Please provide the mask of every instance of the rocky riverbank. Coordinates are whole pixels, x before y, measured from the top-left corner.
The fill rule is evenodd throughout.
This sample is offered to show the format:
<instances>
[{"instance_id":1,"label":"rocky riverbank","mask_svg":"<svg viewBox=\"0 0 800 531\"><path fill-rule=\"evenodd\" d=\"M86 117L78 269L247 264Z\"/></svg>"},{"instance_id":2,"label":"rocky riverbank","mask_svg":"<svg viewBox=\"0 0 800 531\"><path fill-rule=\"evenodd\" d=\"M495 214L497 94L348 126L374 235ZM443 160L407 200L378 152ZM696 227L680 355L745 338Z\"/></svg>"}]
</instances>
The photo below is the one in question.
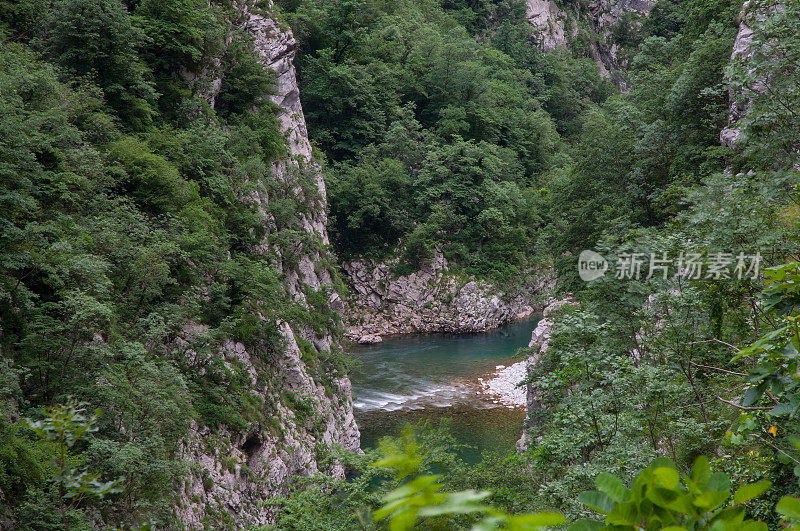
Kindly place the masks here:
<instances>
[{"instance_id":1,"label":"rocky riverbank","mask_svg":"<svg viewBox=\"0 0 800 531\"><path fill-rule=\"evenodd\" d=\"M526 387L518 385L525 379L527 372L527 366L525 361L521 361L508 366L498 366L490 378L486 379L480 378L479 381L483 393L490 396L494 402L509 408L522 408L526 406L527 400Z\"/></svg>"},{"instance_id":2,"label":"rocky riverbank","mask_svg":"<svg viewBox=\"0 0 800 531\"><path fill-rule=\"evenodd\" d=\"M407 275L395 275L396 260L380 262L364 259L342 264L343 276L350 289L345 308L346 338L361 343L376 343L385 335L439 332L460 333L488 331L510 322L527 318L541 308L554 284L552 273L531 273L525 282L515 289L506 291L489 282L452 273L445 258L437 252L434 257L420 270Z\"/></svg>"},{"instance_id":3,"label":"rocky riverbank","mask_svg":"<svg viewBox=\"0 0 800 531\"><path fill-rule=\"evenodd\" d=\"M524 407L529 411L536 407L536 390L529 385L519 385L527 376L529 368L534 366L548 348L554 325L553 314L565 305L574 303L570 298L551 301L543 311L541 319L532 333L528 347L534 349L527 359L508 366L499 366L489 379L479 379L483 392L496 397L495 402L511 408Z\"/></svg>"}]
</instances>

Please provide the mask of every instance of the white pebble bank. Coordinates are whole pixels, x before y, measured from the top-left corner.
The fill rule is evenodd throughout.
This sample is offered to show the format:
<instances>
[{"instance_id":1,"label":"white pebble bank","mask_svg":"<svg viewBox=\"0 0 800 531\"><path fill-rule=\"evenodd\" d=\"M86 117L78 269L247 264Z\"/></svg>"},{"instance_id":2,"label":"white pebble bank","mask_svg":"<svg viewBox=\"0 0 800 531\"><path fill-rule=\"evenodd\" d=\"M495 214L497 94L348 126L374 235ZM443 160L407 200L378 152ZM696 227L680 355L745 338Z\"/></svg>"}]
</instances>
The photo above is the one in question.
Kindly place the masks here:
<instances>
[{"instance_id":1,"label":"white pebble bank","mask_svg":"<svg viewBox=\"0 0 800 531\"><path fill-rule=\"evenodd\" d=\"M485 394L496 395L496 402L510 408L523 407L526 405L526 391L525 387L517 387L517 384L523 380L526 376L526 365L523 360L507 367L502 366L498 366L495 372L487 378L479 380Z\"/></svg>"}]
</instances>

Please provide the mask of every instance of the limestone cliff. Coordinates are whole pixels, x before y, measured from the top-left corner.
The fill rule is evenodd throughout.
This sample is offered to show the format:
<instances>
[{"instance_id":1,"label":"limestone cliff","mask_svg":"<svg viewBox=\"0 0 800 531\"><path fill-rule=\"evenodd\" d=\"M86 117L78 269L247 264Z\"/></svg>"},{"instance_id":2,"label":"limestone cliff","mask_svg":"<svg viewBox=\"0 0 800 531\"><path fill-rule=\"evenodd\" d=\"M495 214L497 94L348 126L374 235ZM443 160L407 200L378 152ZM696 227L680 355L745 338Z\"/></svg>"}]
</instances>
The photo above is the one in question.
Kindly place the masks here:
<instances>
[{"instance_id":1,"label":"limestone cliff","mask_svg":"<svg viewBox=\"0 0 800 531\"><path fill-rule=\"evenodd\" d=\"M576 37L576 28L571 24L571 20L568 14L561 10L555 2L548 0L526 0L526 16L535 29L534 37L541 48L548 52L564 46L568 43L568 38Z\"/></svg>"},{"instance_id":2,"label":"limestone cliff","mask_svg":"<svg viewBox=\"0 0 800 531\"><path fill-rule=\"evenodd\" d=\"M420 270L407 275L398 276L393 272L397 261L379 262L363 259L341 265L350 290L345 313L347 329L346 338L363 342L377 342L384 335L429 332L480 332L490 330L509 322L530 316L541 304L554 284L549 273L539 275L531 274L526 285L508 292L488 282L454 274L449 269L447 261L440 253L436 253L432 260Z\"/></svg>"},{"instance_id":3,"label":"limestone cliff","mask_svg":"<svg viewBox=\"0 0 800 531\"><path fill-rule=\"evenodd\" d=\"M647 16L656 4L656 0L593 0L587 3L571 1L556 2L552 0L526 0L527 17L534 28L534 37L545 51L551 51L568 45L578 39L581 30L587 30L589 34L588 44L590 53L600 69L602 75L614 81L623 90L626 84L622 71L625 67L627 59L620 54L620 47L614 38L614 29L627 13L630 18L626 23L636 23L636 19Z\"/></svg>"},{"instance_id":4,"label":"limestone cliff","mask_svg":"<svg viewBox=\"0 0 800 531\"><path fill-rule=\"evenodd\" d=\"M720 132L720 143L727 147L734 148L741 135L741 121L745 118L750 101L742 97L743 88L733 83L730 87L728 126ZM754 34L752 27L759 17L759 11L751 9L749 1L744 3L739 18L740 22L739 29L735 40L731 59L732 63L739 61L745 63L753 53L751 46Z\"/></svg>"},{"instance_id":5,"label":"limestone cliff","mask_svg":"<svg viewBox=\"0 0 800 531\"><path fill-rule=\"evenodd\" d=\"M223 342L221 353L229 369L243 371L253 398L263 405L265 421L250 423L245 430L194 425L190 436L183 441L181 454L190 465L189 477L183 484L177 516L188 529L208 526L247 527L269 524L274 516L266 501L284 488L293 477L322 473L342 477L345 470L336 460L327 459L336 448L358 450L359 434L353 415L349 379L313 361L307 352L322 353L339 348L329 333L319 333L309 324L299 321L278 323L279 345L249 347L231 340ZM293 62L296 45L291 30L248 3L236 5L241 27L251 37L262 64L276 73L276 91L271 98L277 109L280 130L285 134L288 155L272 164L272 176L304 207L295 219L293 229L306 236L289 252L284 248L276 248L268 237L276 228L276 221L270 212L270 196L264 187L257 187L254 195L240 199L256 203L265 235L255 252L279 256L277 267L284 274L286 291L293 300L308 308L310 294L326 294L328 308L341 309L341 299L332 287L331 257L327 255L325 187L318 167L312 158ZM185 356L193 356L192 346L204 333L203 327L189 324L179 342ZM212 89L206 96L213 103L214 93Z\"/></svg>"}]
</instances>

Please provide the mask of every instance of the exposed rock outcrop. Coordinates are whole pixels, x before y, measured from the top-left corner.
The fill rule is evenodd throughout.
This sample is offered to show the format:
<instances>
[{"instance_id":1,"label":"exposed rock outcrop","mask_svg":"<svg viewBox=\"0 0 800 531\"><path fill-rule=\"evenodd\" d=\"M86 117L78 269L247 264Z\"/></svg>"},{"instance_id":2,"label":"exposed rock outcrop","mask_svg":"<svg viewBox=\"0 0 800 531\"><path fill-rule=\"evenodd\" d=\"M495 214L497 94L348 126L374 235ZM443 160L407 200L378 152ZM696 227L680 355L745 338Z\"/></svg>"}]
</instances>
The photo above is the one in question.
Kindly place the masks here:
<instances>
[{"instance_id":1,"label":"exposed rock outcrop","mask_svg":"<svg viewBox=\"0 0 800 531\"><path fill-rule=\"evenodd\" d=\"M269 524L273 516L270 507L263 502L281 491L289 480L297 476L309 476L322 472L335 477L344 477L343 466L335 461L328 467L321 462L336 447L357 451L360 444L351 404L351 387L348 378L333 378L329 387L319 381L302 360L302 354L290 326L283 322L280 332L284 339L284 347L271 359L268 367L260 375L250 354L241 343L227 341L223 347L225 358L231 369L243 366L248 374L251 394L268 409L266 422L250 425L246 431L236 432L225 427L213 428L192 424L190 436L183 441L181 452L183 458L195 466L185 482L178 514L182 523L189 528L200 528L209 523L232 521L237 528Z\"/></svg>"},{"instance_id":2,"label":"exposed rock outcrop","mask_svg":"<svg viewBox=\"0 0 800 531\"><path fill-rule=\"evenodd\" d=\"M567 25L572 26L569 35L571 39L577 36L577 29L571 22L570 17L559 8L552 0L526 0L527 9L526 14L528 20L535 28L534 36L542 49L546 51L552 51L567 44Z\"/></svg>"},{"instance_id":3,"label":"exposed rock outcrop","mask_svg":"<svg viewBox=\"0 0 800 531\"><path fill-rule=\"evenodd\" d=\"M552 0L526 0L527 18L534 27L534 37L545 51L551 51L568 45L578 37L581 28L587 29L596 37L590 40L590 53L600 69L602 75L614 81L620 89L625 89L625 79L621 72L625 66L625 59L619 55L619 45L614 39L614 28L627 12L642 17L647 16L655 5L657 0L593 0L587 3L571 1L562 2L560 7ZM635 19L628 22L635 23Z\"/></svg>"},{"instance_id":4,"label":"exposed rock outcrop","mask_svg":"<svg viewBox=\"0 0 800 531\"><path fill-rule=\"evenodd\" d=\"M347 328L346 337L359 342L375 342L378 337L385 335L430 332L446 332L459 333L488 331L509 322L530 316L546 297L553 284L552 274L531 275L526 286L513 292L505 292L491 283L450 273L446 259L437 252L431 261L421 269L408 275L398 276L394 273L396 261L380 262L364 259L342 264L342 270L351 292L346 303L345 315Z\"/></svg>"},{"instance_id":5,"label":"exposed rock outcrop","mask_svg":"<svg viewBox=\"0 0 800 531\"><path fill-rule=\"evenodd\" d=\"M732 84L729 89L730 93L729 101L728 126L720 132L720 141L723 146L733 148L741 136L741 121L745 118L750 101L742 97L743 88ZM739 17L740 21L739 30L735 39L730 63L741 62L746 63L747 59L754 53L752 47L754 33L752 27L759 15L758 10L751 10L749 0L743 6Z\"/></svg>"},{"instance_id":6,"label":"exposed rock outcrop","mask_svg":"<svg viewBox=\"0 0 800 531\"><path fill-rule=\"evenodd\" d=\"M728 69L729 97L728 124L719 134L720 143L724 146L736 149L745 149L748 143L746 123L753 110L754 102L761 102L752 123L754 135L764 138L769 136L782 137L788 145L777 149L774 162L800 172L800 141L797 134L796 120L792 121L792 115L797 116L791 97L796 93L796 85L791 76L798 60L793 47L781 38L782 34L788 36L797 31L790 21L798 21L796 4L755 0L747 0L743 5L739 15L739 28L734 44Z\"/></svg>"},{"instance_id":7,"label":"exposed rock outcrop","mask_svg":"<svg viewBox=\"0 0 800 531\"><path fill-rule=\"evenodd\" d=\"M223 344L220 352L230 370L243 370L249 383L248 390L258 403L263 403L265 421L248 425L245 430L233 431L229 428L193 425L189 436L182 443L181 454L190 465L190 474L184 483L177 515L183 525L192 529L218 525L243 528L271 523L273 515L265 501L279 492L294 476L307 476L320 472L339 477L344 475L343 465L327 458L335 448L359 450L359 433L353 415L350 380L308 365L302 345L312 345L316 351L326 351L334 347L331 335L317 333L309 325L299 322L279 322L280 346L251 347L229 340ZM277 228L269 209L269 195L263 188L242 200L254 202L261 214L265 237L254 251L279 256L278 268L285 274L285 290L294 301L308 308L307 293L327 289L330 294L328 304L335 309L343 307L339 296L332 288L332 274L327 265L332 261L325 250L327 242L324 183L318 166L313 162L293 64L296 44L291 31L247 4L238 4L242 28L251 36L263 64L277 73L276 92L270 98L278 107L279 126L286 138L288 156L273 163L272 173L305 207L303 213L298 213L295 230L303 231L320 246L305 245L295 250L291 259L282 256L288 251L272 247L267 236ZM189 347L204 331L200 325L187 325L182 342L185 357L194 354ZM313 181L311 189L300 184L300 175Z\"/></svg>"},{"instance_id":8,"label":"exposed rock outcrop","mask_svg":"<svg viewBox=\"0 0 800 531\"><path fill-rule=\"evenodd\" d=\"M740 120L745 117L749 103L741 98L739 92L742 88L733 86L730 89L730 104L728 110L728 126L720 132L719 139L722 146L733 148L741 134ZM740 16L739 31L733 44L733 51L730 62L746 60L753 53L750 45L753 41L753 31L751 27L754 15L749 12L749 2L744 2Z\"/></svg>"}]
</instances>

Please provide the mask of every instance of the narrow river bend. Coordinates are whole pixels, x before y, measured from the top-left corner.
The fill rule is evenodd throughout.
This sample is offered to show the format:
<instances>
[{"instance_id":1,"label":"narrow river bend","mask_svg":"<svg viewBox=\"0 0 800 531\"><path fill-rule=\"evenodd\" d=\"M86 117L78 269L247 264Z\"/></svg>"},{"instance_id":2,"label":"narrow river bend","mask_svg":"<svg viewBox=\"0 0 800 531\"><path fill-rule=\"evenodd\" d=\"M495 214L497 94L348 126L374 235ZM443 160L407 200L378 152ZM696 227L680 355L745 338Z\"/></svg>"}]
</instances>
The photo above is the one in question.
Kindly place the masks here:
<instances>
[{"instance_id":1,"label":"narrow river bend","mask_svg":"<svg viewBox=\"0 0 800 531\"><path fill-rule=\"evenodd\" d=\"M498 366L507 366L519 360L514 357L518 349L527 345L538 320L532 319L510 324L493 331L477 334L427 334L391 337L376 345L352 345L350 352L362 360L363 368L353 377L354 405L356 418L361 431L363 448L373 448L381 436L396 434L399 427L408 422L451 418L451 430L459 442L471 446L461 454L466 461L476 462L484 450L512 451L521 434L524 412L522 408L509 408L498 403L497 398L484 392L479 379L489 379Z\"/></svg>"}]
</instances>

